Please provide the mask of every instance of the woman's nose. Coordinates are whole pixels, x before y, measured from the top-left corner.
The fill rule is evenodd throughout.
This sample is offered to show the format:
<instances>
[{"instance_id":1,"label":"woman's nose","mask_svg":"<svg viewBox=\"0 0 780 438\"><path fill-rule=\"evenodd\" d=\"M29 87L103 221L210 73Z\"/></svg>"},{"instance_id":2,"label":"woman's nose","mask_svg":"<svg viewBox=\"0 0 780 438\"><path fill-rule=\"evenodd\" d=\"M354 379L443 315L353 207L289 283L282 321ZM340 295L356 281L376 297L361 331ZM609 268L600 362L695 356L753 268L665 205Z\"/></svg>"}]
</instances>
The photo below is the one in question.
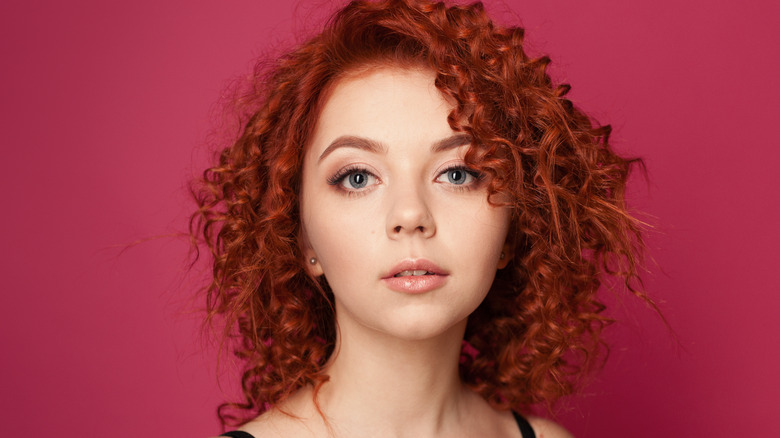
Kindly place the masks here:
<instances>
[{"instance_id":1,"label":"woman's nose","mask_svg":"<svg viewBox=\"0 0 780 438\"><path fill-rule=\"evenodd\" d=\"M433 237L436 231L435 222L427 203L422 193L417 188L410 188L397 191L394 196L388 214L386 231L388 236L392 239L397 239L407 235L418 235L425 238Z\"/></svg>"}]
</instances>

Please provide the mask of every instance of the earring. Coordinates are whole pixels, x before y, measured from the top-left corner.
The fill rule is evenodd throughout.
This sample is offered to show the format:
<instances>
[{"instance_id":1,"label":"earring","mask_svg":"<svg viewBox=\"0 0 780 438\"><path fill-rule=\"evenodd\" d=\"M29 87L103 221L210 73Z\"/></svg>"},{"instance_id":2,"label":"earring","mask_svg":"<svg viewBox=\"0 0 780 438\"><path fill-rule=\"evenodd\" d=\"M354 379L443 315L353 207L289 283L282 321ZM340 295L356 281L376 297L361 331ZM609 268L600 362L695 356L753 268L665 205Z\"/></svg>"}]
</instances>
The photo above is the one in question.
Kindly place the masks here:
<instances>
[{"instance_id":1,"label":"earring","mask_svg":"<svg viewBox=\"0 0 780 438\"><path fill-rule=\"evenodd\" d=\"M313 257L309 259L310 264L312 264L313 265L317 263L317 259Z\"/></svg>"},{"instance_id":2,"label":"earring","mask_svg":"<svg viewBox=\"0 0 780 438\"><path fill-rule=\"evenodd\" d=\"M500 255L500 259L503 260L505 258L505 254L503 251Z\"/></svg>"}]
</instances>

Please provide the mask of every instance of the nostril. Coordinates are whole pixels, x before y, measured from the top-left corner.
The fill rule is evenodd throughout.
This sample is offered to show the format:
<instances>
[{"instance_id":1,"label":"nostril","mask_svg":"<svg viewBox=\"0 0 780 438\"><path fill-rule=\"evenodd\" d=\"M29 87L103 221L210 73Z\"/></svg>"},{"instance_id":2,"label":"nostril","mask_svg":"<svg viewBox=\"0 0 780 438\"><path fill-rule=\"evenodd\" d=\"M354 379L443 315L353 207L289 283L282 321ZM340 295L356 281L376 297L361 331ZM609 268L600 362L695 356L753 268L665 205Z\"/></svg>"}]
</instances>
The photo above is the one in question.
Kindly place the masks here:
<instances>
[{"instance_id":1,"label":"nostril","mask_svg":"<svg viewBox=\"0 0 780 438\"><path fill-rule=\"evenodd\" d=\"M427 229L426 228L425 226L421 225L414 228L414 231L417 232L425 233ZM400 233L404 230L404 226L399 225L394 227L393 230L394 233Z\"/></svg>"}]
</instances>

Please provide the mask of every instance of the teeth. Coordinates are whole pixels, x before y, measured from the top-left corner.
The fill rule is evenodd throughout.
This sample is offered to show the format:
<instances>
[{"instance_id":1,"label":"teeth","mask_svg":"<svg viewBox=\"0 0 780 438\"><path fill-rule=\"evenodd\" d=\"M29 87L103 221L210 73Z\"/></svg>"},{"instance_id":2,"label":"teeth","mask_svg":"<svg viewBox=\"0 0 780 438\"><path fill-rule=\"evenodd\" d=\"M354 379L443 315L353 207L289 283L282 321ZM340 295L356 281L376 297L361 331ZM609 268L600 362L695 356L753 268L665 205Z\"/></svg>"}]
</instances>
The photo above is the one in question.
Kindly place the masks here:
<instances>
[{"instance_id":1,"label":"teeth","mask_svg":"<svg viewBox=\"0 0 780 438\"><path fill-rule=\"evenodd\" d=\"M394 275L395 277L412 276L420 276L429 274L428 271L424 270L406 270Z\"/></svg>"}]
</instances>

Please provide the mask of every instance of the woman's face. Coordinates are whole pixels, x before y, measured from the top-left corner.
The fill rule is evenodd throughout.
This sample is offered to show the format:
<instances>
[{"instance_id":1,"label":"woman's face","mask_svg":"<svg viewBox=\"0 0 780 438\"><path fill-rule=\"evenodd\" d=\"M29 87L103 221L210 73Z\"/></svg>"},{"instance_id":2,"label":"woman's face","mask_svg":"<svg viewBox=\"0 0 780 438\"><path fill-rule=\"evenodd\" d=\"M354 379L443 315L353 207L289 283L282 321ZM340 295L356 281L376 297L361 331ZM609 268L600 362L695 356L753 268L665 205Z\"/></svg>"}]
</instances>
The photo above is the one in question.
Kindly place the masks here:
<instances>
[{"instance_id":1,"label":"woman's face","mask_svg":"<svg viewBox=\"0 0 780 438\"><path fill-rule=\"evenodd\" d=\"M304 159L301 205L307 259L314 257L317 262L309 267L315 275L324 274L335 295L337 318L342 331L350 327L360 327L406 339L430 338L462 324L483 300L491 286L497 269L506 265L506 259L501 257L509 223L509 209L488 205L484 178L464 165L463 157L469 146L469 139L451 129L446 119L451 107L434 86L434 74L430 71L382 68L338 81L323 107Z\"/></svg>"}]
</instances>

